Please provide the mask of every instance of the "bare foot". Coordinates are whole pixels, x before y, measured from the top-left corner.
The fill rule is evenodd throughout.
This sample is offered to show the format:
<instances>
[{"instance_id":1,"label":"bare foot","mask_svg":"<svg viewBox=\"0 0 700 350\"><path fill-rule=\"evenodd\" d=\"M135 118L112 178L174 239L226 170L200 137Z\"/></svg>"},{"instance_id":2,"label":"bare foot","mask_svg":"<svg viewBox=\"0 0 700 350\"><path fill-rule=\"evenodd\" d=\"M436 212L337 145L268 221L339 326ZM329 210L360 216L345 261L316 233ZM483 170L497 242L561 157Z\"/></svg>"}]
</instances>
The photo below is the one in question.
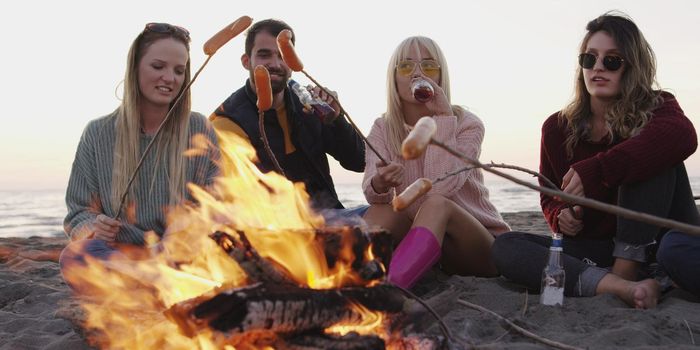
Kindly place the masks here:
<instances>
[{"instance_id":1,"label":"bare foot","mask_svg":"<svg viewBox=\"0 0 700 350\"><path fill-rule=\"evenodd\" d=\"M660 286L656 280L652 279L646 279L638 282L631 282L626 292L619 296L629 305L638 309L648 309L653 308L656 306L660 293Z\"/></svg>"}]
</instances>

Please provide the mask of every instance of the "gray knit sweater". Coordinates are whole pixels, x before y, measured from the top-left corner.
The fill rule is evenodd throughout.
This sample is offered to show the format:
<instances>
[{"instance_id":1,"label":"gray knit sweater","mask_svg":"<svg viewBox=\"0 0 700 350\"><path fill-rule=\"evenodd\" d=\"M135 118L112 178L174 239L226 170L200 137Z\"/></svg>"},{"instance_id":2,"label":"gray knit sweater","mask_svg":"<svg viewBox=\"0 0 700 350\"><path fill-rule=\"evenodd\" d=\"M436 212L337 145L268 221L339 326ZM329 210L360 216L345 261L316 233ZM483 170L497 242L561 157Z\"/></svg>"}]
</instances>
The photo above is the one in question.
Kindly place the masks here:
<instances>
[{"instance_id":1,"label":"gray knit sweater","mask_svg":"<svg viewBox=\"0 0 700 350\"><path fill-rule=\"evenodd\" d=\"M102 213L113 218L118 208L112 208L109 201L112 188L113 152L116 140L115 130L116 112L109 115L93 120L87 125L81 137L73 164L66 194L68 213L64 221L64 230L69 237L76 239L83 237L89 230L89 224L98 215ZM116 238L117 242L144 245L144 232L153 231L161 236L165 231L165 210L168 206L169 199L167 177L167 164L159 163L158 170L154 169L155 159L155 149L151 149L132 186L136 203L126 203L135 207L135 222L127 222L122 212L122 227ZM202 186L208 186L219 173L218 162L220 157L217 139L212 127L203 115L194 112L190 115L189 135L204 134L213 145L205 156L190 156L187 161L186 182ZM140 143L142 152L153 137L142 133ZM185 198L192 200L191 194L187 193Z\"/></svg>"}]
</instances>

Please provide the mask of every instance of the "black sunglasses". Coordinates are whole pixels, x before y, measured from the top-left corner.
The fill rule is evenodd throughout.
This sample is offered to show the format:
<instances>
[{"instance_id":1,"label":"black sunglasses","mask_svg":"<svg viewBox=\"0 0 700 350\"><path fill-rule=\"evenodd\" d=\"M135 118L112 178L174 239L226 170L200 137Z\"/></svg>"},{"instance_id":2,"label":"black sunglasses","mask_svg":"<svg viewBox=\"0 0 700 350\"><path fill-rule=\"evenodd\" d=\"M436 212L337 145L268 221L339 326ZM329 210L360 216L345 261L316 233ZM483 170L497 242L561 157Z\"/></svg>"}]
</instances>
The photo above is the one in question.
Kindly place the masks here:
<instances>
[{"instance_id":1,"label":"black sunglasses","mask_svg":"<svg viewBox=\"0 0 700 350\"><path fill-rule=\"evenodd\" d=\"M608 55L603 57L603 65L607 70L611 71L615 71L621 68L624 61L623 57L612 55ZM591 53L581 53L579 56L579 64L582 68L587 69L592 69L595 65L599 57Z\"/></svg>"},{"instance_id":2,"label":"black sunglasses","mask_svg":"<svg viewBox=\"0 0 700 350\"><path fill-rule=\"evenodd\" d=\"M152 22L145 25L144 31L147 31L164 34L179 34L183 36L186 40L190 41L190 35L189 31L182 27L165 23L156 23Z\"/></svg>"}]
</instances>

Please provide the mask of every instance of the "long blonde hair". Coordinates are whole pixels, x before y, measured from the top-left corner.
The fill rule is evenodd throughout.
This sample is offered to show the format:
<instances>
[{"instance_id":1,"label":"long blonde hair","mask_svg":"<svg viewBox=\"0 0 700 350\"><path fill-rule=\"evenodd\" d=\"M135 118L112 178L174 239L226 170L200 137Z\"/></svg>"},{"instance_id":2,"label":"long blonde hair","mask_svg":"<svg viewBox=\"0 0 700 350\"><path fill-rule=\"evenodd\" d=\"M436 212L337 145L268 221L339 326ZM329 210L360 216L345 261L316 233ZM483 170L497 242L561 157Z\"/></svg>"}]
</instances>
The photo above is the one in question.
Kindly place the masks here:
<instances>
[{"instance_id":1,"label":"long blonde hair","mask_svg":"<svg viewBox=\"0 0 700 350\"><path fill-rule=\"evenodd\" d=\"M413 36L403 40L395 50L390 59L388 64L386 85L387 93L387 107L386 111L383 115L387 128L387 141L389 149L396 155L401 155L401 144L408 134L405 125L404 115L402 109L402 104L396 84L396 65L407 57L411 51L412 47L418 46L426 49L432 58L438 62L441 68L440 81L436 82L443 89L449 102L451 103L450 90L450 82L447 61L442 51L435 41L429 38L421 36ZM463 116L464 109L459 106L452 105L452 108L459 119Z\"/></svg>"},{"instance_id":2,"label":"long blonde hair","mask_svg":"<svg viewBox=\"0 0 700 350\"><path fill-rule=\"evenodd\" d=\"M181 42L185 45L189 57L189 37L178 31L174 30L170 33L155 32L145 29L133 42L127 55L127 67L124 80L123 101L117 110L116 127L116 140L114 152L112 178L112 191L110 201L112 208L116 213L121 200L121 196L126 189L129 178L136 168L141 155L140 149L141 119L140 110L141 94L139 86L138 67L141 60L150 46L155 42L163 39L172 38ZM188 147L189 119L191 108L191 98L189 88L184 94L175 108L160 134L154 146L155 155L154 174L160 171L166 171L169 191L169 203L174 204L180 201L185 192L186 172L186 160L183 154ZM190 61L188 56L183 84L179 94L190 81ZM133 185L129 191L127 203L134 199ZM161 164L162 160L167 162L166 167Z\"/></svg>"},{"instance_id":3,"label":"long blonde hair","mask_svg":"<svg viewBox=\"0 0 700 350\"><path fill-rule=\"evenodd\" d=\"M655 54L636 25L624 14L608 12L589 22L586 27L587 32L580 46L579 53L585 52L589 39L597 32L604 31L613 38L624 60L624 71L621 78L621 87L620 96L607 108L605 116L610 143L616 137L626 139L639 133L649 120L653 111L662 101L659 91L654 90L656 71L656 63ZM574 149L579 140L589 139L591 131L590 119L592 114L590 105L591 97L586 88L582 69L579 65L576 72L574 95L573 99L566 108L562 110L560 117L568 121L570 132L566 140L565 145L568 157L572 157Z\"/></svg>"}]
</instances>

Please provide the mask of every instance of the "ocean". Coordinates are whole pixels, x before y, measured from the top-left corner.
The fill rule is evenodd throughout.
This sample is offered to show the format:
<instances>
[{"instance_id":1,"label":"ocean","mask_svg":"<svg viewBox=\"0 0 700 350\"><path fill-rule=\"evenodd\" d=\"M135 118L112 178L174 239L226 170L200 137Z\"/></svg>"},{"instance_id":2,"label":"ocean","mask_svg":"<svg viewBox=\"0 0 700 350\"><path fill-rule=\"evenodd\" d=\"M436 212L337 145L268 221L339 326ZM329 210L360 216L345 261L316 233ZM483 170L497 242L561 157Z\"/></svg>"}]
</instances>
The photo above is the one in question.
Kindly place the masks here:
<instances>
[{"instance_id":1,"label":"ocean","mask_svg":"<svg viewBox=\"0 0 700 350\"><path fill-rule=\"evenodd\" d=\"M0 191L0 237L63 236L62 222L66 214L66 208L64 200L65 189L58 190L28 191ZM539 193L524 186L502 179L487 179L485 183L490 193L490 200L500 212L539 211ZM336 184L336 189L343 204L348 207L366 204L359 182L355 184ZM700 193L700 177L690 177L693 193ZM532 183L536 182L532 179L527 179Z\"/></svg>"}]
</instances>

